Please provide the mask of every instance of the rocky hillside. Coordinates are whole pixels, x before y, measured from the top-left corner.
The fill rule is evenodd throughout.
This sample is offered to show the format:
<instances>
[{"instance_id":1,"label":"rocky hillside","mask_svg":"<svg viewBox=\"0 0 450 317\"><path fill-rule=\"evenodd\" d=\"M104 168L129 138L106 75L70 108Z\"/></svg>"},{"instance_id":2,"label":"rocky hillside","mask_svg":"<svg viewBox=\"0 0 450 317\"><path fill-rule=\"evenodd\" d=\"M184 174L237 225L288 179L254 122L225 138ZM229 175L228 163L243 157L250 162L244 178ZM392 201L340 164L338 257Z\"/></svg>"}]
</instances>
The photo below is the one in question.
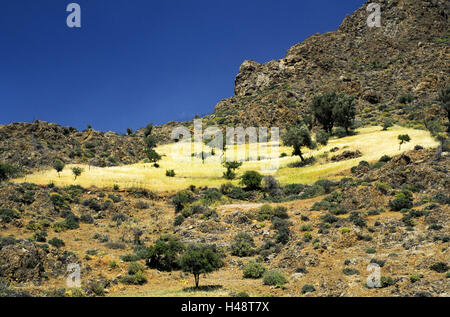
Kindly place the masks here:
<instances>
[{"instance_id":1,"label":"rocky hillside","mask_svg":"<svg viewBox=\"0 0 450 317\"><path fill-rule=\"evenodd\" d=\"M213 114L206 116L204 120L205 125L250 126L277 126L282 127L307 113L309 105L314 95L331 90L338 90L357 97L359 114L358 118L359 124L376 124L387 116L396 118L402 124L408 121L411 125L420 126L423 122L424 111L439 112L439 107L434 106L438 90L447 82L450 71L449 47L450 33L448 18L449 14L449 2L444 0L380 0L382 19L380 28L369 28L366 23L368 15L367 5L374 1L369 1L354 13L345 18L338 30L329 33L312 35L303 42L295 45L289 49L283 59L261 64L251 60L244 61L235 80L235 95L218 103ZM160 130L165 136L169 136L170 126L163 126ZM401 95L413 97L413 100L399 101Z\"/></svg>"},{"instance_id":2,"label":"rocky hillside","mask_svg":"<svg viewBox=\"0 0 450 317\"><path fill-rule=\"evenodd\" d=\"M24 172L36 168L52 166L55 159L62 159L66 164L73 163L84 163L101 167L135 163L144 158L143 152L144 146L142 139L136 136L126 136L111 132L105 133L89 129L82 132L70 127L63 127L56 124L39 121L31 123L13 123L8 125L0 126L0 162L5 162L22 168Z\"/></svg>"},{"instance_id":3,"label":"rocky hillside","mask_svg":"<svg viewBox=\"0 0 450 317\"><path fill-rule=\"evenodd\" d=\"M217 272L202 279L202 285L219 285L219 292L204 295L232 295L243 291L256 296L449 296L449 224L450 184L448 174L449 155L445 154L441 160L435 161L435 151L419 149L383 161L384 165L371 167L361 164L336 182L322 180L311 186L296 184L280 187L275 182L261 190L246 193L240 187L204 188L190 188L174 196L159 196L141 189L115 190L93 188L87 189L77 186L59 187L4 183L0 185L0 296L23 296L28 294L40 296L132 296L137 294L151 296L191 295L188 286L192 285L192 277L176 269L171 272L144 266L145 248L151 246L163 234L171 234L185 244L196 243L214 244L223 256L224 266ZM250 261L256 261L269 270L277 270L287 278L284 286L264 285L261 278L243 278L243 270ZM69 289L65 283L68 263L79 263L82 274L81 289ZM370 263L379 265L382 278L381 288L367 288L366 283L368 275L367 268ZM143 272L136 283L123 279L132 261L141 263ZM238 244L236 238L241 231L249 234Z\"/></svg>"}]
</instances>

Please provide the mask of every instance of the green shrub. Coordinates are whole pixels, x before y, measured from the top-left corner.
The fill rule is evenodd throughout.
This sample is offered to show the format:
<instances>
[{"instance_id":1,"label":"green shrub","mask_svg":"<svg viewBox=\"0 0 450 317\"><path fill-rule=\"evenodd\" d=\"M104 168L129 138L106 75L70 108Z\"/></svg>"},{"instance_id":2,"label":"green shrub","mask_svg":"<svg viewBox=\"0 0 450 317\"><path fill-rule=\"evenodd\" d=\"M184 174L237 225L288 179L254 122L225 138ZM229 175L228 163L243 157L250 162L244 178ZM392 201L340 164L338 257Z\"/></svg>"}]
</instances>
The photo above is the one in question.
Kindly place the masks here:
<instances>
[{"instance_id":1,"label":"green shrub","mask_svg":"<svg viewBox=\"0 0 450 317\"><path fill-rule=\"evenodd\" d=\"M262 221L269 220L273 217L274 213L274 210L272 206L268 204L263 204L265 205L261 206L256 215L258 221Z\"/></svg>"},{"instance_id":2,"label":"green shrub","mask_svg":"<svg viewBox=\"0 0 450 317\"><path fill-rule=\"evenodd\" d=\"M374 248L368 248L367 250L366 248L366 253L371 254L375 254L376 253L376 249Z\"/></svg>"},{"instance_id":3,"label":"green shrub","mask_svg":"<svg viewBox=\"0 0 450 317\"><path fill-rule=\"evenodd\" d=\"M140 271L136 272L138 273L132 275L128 274L122 277L121 280L122 283L130 285L142 285L146 283L147 282L147 278L144 272Z\"/></svg>"},{"instance_id":4,"label":"green shrub","mask_svg":"<svg viewBox=\"0 0 450 317\"><path fill-rule=\"evenodd\" d=\"M423 276L424 275L418 274L412 274L411 276L410 274L410 279L411 283L414 283L420 280Z\"/></svg>"},{"instance_id":5,"label":"green shrub","mask_svg":"<svg viewBox=\"0 0 450 317\"><path fill-rule=\"evenodd\" d=\"M412 103L410 102L414 101L415 97L413 95L409 94L403 94L399 96L398 101L399 102L402 104Z\"/></svg>"},{"instance_id":6,"label":"green shrub","mask_svg":"<svg viewBox=\"0 0 450 317\"><path fill-rule=\"evenodd\" d=\"M179 226L184 222L185 218L183 215L179 215L175 217L174 222L174 226Z\"/></svg>"},{"instance_id":7,"label":"green shrub","mask_svg":"<svg viewBox=\"0 0 450 317\"><path fill-rule=\"evenodd\" d=\"M142 273L145 269L145 268L141 263L137 262L133 262L128 265L128 274L133 275L141 271Z\"/></svg>"},{"instance_id":8,"label":"green shrub","mask_svg":"<svg viewBox=\"0 0 450 317\"><path fill-rule=\"evenodd\" d=\"M5 181L12 177L16 176L18 169L11 165L4 163L0 163L0 182Z\"/></svg>"},{"instance_id":9,"label":"green shrub","mask_svg":"<svg viewBox=\"0 0 450 317\"><path fill-rule=\"evenodd\" d=\"M288 281L286 277L280 272L275 270L271 270L273 271L267 271L263 276L263 283L264 285L275 286L280 286L285 284L289 282Z\"/></svg>"},{"instance_id":10,"label":"green shrub","mask_svg":"<svg viewBox=\"0 0 450 317\"><path fill-rule=\"evenodd\" d=\"M448 271L449 270L449 266L445 263L441 262L438 262L429 267L431 268L430 269L435 271L439 273L444 273Z\"/></svg>"},{"instance_id":11,"label":"green shrub","mask_svg":"<svg viewBox=\"0 0 450 317\"><path fill-rule=\"evenodd\" d=\"M175 177L176 175L175 171L173 169L171 170L166 170L166 176L169 177Z\"/></svg>"},{"instance_id":12,"label":"green shrub","mask_svg":"<svg viewBox=\"0 0 450 317\"><path fill-rule=\"evenodd\" d=\"M396 283L393 279L392 277L381 276L380 281L382 289L383 288L395 285Z\"/></svg>"},{"instance_id":13,"label":"green shrub","mask_svg":"<svg viewBox=\"0 0 450 317\"><path fill-rule=\"evenodd\" d=\"M175 212L179 212L183 210L187 205L195 201L195 199L194 195L191 191L187 190L185 190L178 192L172 199L172 203L174 204L175 208Z\"/></svg>"},{"instance_id":14,"label":"green shrub","mask_svg":"<svg viewBox=\"0 0 450 317\"><path fill-rule=\"evenodd\" d=\"M235 256L241 257L245 257L253 255L255 252L255 246L253 238L248 234L243 232L239 233L238 233L234 240L233 244L231 246L231 254Z\"/></svg>"},{"instance_id":15,"label":"green shrub","mask_svg":"<svg viewBox=\"0 0 450 317\"><path fill-rule=\"evenodd\" d=\"M49 244L57 248L60 248L65 246L65 245L64 241L55 237L48 241Z\"/></svg>"},{"instance_id":16,"label":"green shrub","mask_svg":"<svg viewBox=\"0 0 450 317\"><path fill-rule=\"evenodd\" d=\"M361 273L356 269L350 268L344 268L343 271L344 274L349 276L352 275L356 275Z\"/></svg>"},{"instance_id":17,"label":"green shrub","mask_svg":"<svg viewBox=\"0 0 450 317\"><path fill-rule=\"evenodd\" d=\"M244 267L243 272L243 277L246 278L256 279L261 278L266 271L266 270L265 266L259 263L253 262L255 261L251 261Z\"/></svg>"},{"instance_id":18,"label":"green shrub","mask_svg":"<svg viewBox=\"0 0 450 317\"><path fill-rule=\"evenodd\" d=\"M311 293L311 292L315 292L316 290L314 286L309 284L305 284L302 288L302 294Z\"/></svg>"},{"instance_id":19,"label":"green shrub","mask_svg":"<svg viewBox=\"0 0 450 317\"><path fill-rule=\"evenodd\" d=\"M13 219L17 219L21 217L20 216L19 213L15 210L7 208L2 208L4 209L0 209L0 219L5 222L8 223L10 223Z\"/></svg>"},{"instance_id":20,"label":"green shrub","mask_svg":"<svg viewBox=\"0 0 450 317\"><path fill-rule=\"evenodd\" d=\"M248 190L255 190L260 189L263 176L259 173L255 171L246 171L242 177L241 180L241 184L245 186Z\"/></svg>"},{"instance_id":21,"label":"green shrub","mask_svg":"<svg viewBox=\"0 0 450 317\"><path fill-rule=\"evenodd\" d=\"M273 217L276 217L282 219L288 219L289 217L288 213L287 212L287 208L283 206L277 206L273 211Z\"/></svg>"}]
</instances>

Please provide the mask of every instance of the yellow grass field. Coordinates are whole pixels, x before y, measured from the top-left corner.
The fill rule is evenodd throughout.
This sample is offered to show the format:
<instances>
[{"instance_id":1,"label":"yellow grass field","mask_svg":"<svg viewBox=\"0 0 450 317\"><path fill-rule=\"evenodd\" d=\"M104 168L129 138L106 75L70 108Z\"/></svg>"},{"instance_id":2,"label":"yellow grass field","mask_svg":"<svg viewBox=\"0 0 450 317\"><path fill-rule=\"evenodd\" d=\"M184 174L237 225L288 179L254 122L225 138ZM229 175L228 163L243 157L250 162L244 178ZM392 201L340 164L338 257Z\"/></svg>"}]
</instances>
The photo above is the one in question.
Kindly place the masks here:
<instances>
[{"instance_id":1,"label":"yellow grass field","mask_svg":"<svg viewBox=\"0 0 450 317\"><path fill-rule=\"evenodd\" d=\"M273 175L283 184L294 183L302 183L309 184L324 178L332 178L356 165L362 160L374 162L384 155L392 156L412 149L419 144L426 148L438 146L436 142L427 131L410 129L396 126L386 131L382 131L381 127L371 127L358 129L356 135L339 139L331 139L328 145L314 150L304 150L304 157L315 156L318 162L311 166L300 168L292 168L286 167L291 163L299 161L299 157L291 157L292 148L280 147L277 152L273 144L263 144L258 146L258 155L252 155L253 160L244 163L239 170L239 176L243 171L254 170ZM48 184L52 182L58 186L76 184L86 187L96 186L101 188L110 187L117 185L121 188L139 187L158 192L172 191L186 188L190 185L216 187L229 181L222 178L224 170L220 162L223 153L217 150L214 157L207 158L203 164L199 158L193 158L189 155L181 156L175 149L179 144L162 145L156 149L163 157L159 163L161 168L154 168L151 164L141 163L131 165L107 168L90 167L86 165L77 165L85 170L75 182L71 169L74 165L66 166L59 178L53 169L40 171L13 181L17 183L27 182L39 184ZM335 153L328 153L329 158L346 150L358 150L363 153L363 157L334 163L326 159L327 153L334 147L339 147L339 151ZM397 137L401 134L408 134L411 138L411 142L404 144L400 151ZM248 157L249 144L233 148L242 156ZM267 172L268 165L277 163L278 159L279 168L271 172ZM175 177L166 177L166 170L173 170L177 173ZM289 157L279 158L282 152L288 153ZM237 184L239 179L232 182ZM225 155L229 155L230 148ZM255 159L260 156L260 161Z\"/></svg>"}]
</instances>

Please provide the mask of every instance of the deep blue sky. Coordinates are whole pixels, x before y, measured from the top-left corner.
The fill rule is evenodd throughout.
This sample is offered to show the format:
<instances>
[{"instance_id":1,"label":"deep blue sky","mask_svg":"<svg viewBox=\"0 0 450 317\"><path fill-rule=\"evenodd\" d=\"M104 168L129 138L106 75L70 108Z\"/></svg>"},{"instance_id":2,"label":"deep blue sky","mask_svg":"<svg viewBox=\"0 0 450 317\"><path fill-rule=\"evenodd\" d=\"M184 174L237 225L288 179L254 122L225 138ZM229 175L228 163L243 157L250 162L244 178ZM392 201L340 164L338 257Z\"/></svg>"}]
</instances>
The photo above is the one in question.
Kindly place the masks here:
<instances>
[{"instance_id":1,"label":"deep blue sky","mask_svg":"<svg viewBox=\"0 0 450 317\"><path fill-rule=\"evenodd\" d=\"M172 120L191 120L196 114L204 115L212 112L217 102L233 95L235 77L242 62L249 58L261 63L282 58L289 47L318 32L323 33L337 29L346 14L351 14L365 2L364 0L314 0L308 1L294 0L79 0L0 0L0 125L15 121L28 122L38 119L83 129L90 123L97 130L124 132L127 127L140 128L151 122L159 124ZM82 29L71 29L66 26L66 6L71 2L77 2L82 7Z\"/></svg>"}]
</instances>

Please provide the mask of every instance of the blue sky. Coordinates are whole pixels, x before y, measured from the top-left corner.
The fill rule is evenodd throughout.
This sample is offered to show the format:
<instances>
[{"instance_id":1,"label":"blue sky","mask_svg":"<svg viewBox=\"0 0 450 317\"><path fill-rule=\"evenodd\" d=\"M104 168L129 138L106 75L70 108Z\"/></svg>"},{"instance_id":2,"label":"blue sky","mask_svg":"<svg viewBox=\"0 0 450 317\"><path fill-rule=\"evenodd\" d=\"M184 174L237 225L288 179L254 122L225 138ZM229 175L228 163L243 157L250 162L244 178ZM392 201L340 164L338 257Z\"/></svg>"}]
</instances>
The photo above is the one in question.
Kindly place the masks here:
<instances>
[{"instance_id":1,"label":"blue sky","mask_svg":"<svg viewBox=\"0 0 450 317\"><path fill-rule=\"evenodd\" d=\"M235 77L242 62L249 58L261 63L282 58L290 47L315 33L323 33L337 29L346 14L351 14L365 2L364 0L313 0L309 1L293 0L131 0L13 0L0 2L0 104L1 108L0 125L16 121L29 122L38 119L83 129L90 123L96 130L125 132L126 128L138 129L150 122L160 124L173 120L191 120L196 114L203 115L211 113L218 101L233 96ZM72 30L66 26L66 5L76 1L82 9L82 28Z\"/></svg>"}]
</instances>

